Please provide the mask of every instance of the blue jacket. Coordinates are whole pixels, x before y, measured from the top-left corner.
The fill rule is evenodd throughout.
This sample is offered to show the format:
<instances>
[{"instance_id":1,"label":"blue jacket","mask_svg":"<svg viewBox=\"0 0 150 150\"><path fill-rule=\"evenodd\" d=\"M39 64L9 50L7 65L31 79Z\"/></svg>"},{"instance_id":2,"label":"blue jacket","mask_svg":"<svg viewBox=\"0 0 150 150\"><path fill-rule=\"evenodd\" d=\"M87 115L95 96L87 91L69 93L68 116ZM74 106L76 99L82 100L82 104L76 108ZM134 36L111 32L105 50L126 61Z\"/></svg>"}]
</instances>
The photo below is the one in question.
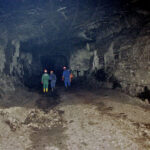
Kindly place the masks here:
<instances>
[{"instance_id":1,"label":"blue jacket","mask_svg":"<svg viewBox=\"0 0 150 150\"><path fill-rule=\"evenodd\" d=\"M64 70L63 73L63 77L66 78L70 78L70 71L68 70Z\"/></svg>"},{"instance_id":2,"label":"blue jacket","mask_svg":"<svg viewBox=\"0 0 150 150\"><path fill-rule=\"evenodd\" d=\"M56 81L56 79L57 79L55 74L50 74L50 80L52 81Z\"/></svg>"}]
</instances>

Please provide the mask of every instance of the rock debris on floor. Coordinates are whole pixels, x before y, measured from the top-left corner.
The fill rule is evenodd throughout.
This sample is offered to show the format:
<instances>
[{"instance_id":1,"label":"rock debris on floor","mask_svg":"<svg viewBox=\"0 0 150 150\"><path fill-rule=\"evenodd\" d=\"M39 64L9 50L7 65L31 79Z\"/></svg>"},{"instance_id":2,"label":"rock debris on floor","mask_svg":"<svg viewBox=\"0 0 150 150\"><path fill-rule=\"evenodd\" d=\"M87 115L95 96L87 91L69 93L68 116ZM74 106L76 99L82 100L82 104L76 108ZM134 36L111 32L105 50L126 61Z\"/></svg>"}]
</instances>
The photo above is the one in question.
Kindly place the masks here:
<instances>
[{"instance_id":1,"label":"rock debris on floor","mask_svg":"<svg viewBox=\"0 0 150 150\"><path fill-rule=\"evenodd\" d=\"M72 90L68 91L60 90L58 97L44 96L37 93L20 90L19 92L13 95L9 95L0 100L0 150L150 150L150 106L142 102L138 99L130 97L118 91L108 90L91 91L83 90ZM53 103L56 98L57 103Z\"/></svg>"}]
</instances>

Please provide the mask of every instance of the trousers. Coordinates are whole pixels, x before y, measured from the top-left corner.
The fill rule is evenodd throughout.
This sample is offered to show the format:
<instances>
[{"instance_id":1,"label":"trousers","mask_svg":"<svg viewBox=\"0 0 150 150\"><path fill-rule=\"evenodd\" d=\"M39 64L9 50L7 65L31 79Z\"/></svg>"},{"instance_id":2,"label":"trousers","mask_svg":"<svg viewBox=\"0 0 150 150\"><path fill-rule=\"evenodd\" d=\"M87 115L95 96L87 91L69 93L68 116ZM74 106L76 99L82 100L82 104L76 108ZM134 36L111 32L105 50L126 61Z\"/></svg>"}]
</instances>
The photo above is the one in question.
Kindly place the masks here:
<instances>
[{"instance_id":1,"label":"trousers","mask_svg":"<svg viewBox=\"0 0 150 150\"><path fill-rule=\"evenodd\" d=\"M48 88L48 83L43 83L43 88Z\"/></svg>"},{"instance_id":2,"label":"trousers","mask_svg":"<svg viewBox=\"0 0 150 150\"><path fill-rule=\"evenodd\" d=\"M67 87L71 85L70 80L70 78L66 78L64 79L65 87Z\"/></svg>"},{"instance_id":3,"label":"trousers","mask_svg":"<svg viewBox=\"0 0 150 150\"><path fill-rule=\"evenodd\" d=\"M51 80L51 88L55 88L56 82L55 80Z\"/></svg>"}]
</instances>

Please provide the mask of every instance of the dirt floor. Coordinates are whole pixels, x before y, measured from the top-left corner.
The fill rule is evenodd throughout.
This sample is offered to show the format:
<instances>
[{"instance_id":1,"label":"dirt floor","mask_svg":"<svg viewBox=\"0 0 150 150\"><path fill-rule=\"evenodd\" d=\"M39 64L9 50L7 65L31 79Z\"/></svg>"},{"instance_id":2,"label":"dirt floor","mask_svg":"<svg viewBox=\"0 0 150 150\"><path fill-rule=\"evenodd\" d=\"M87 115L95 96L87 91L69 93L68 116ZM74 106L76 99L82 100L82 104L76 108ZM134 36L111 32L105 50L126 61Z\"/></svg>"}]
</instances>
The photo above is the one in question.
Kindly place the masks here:
<instances>
[{"instance_id":1,"label":"dirt floor","mask_svg":"<svg viewBox=\"0 0 150 150\"><path fill-rule=\"evenodd\" d=\"M150 150L150 105L146 104L137 98L133 98L118 91L103 89L95 91L79 89L77 90L73 89L65 90L61 88L56 91L52 94L45 95L38 93L25 90L18 90L14 93L0 98L0 150Z\"/></svg>"}]
</instances>

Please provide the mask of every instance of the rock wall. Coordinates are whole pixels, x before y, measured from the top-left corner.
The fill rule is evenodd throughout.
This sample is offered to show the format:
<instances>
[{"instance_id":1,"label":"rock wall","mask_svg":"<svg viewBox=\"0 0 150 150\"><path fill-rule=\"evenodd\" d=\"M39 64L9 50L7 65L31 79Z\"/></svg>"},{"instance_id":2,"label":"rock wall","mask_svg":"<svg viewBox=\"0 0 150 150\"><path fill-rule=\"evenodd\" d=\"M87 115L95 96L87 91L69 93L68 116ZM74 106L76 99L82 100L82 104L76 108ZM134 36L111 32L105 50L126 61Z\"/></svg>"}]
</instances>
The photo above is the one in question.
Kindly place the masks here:
<instances>
[{"instance_id":1,"label":"rock wall","mask_svg":"<svg viewBox=\"0 0 150 150\"><path fill-rule=\"evenodd\" d=\"M118 85L122 90L131 95L137 95L143 91L145 86L150 87L150 18L150 12L136 10L132 11L126 10L128 11L118 12L118 14L112 14L106 18L100 21L90 22L84 26L81 27L80 30L84 29L84 33L90 38L94 40L89 43L90 51L84 47L84 50L80 50L74 55L73 53L70 65L73 70L86 71L90 73L94 77L92 72L96 72L103 69L107 75L107 82L118 83ZM111 87L110 84L107 86ZM95 80L94 83L95 86Z\"/></svg>"},{"instance_id":2,"label":"rock wall","mask_svg":"<svg viewBox=\"0 0 150 150\"><path fill-rule=\"evenodd\" d=\"M92 55L93 57L93 53L94 52L90 51L90 48L88 42L87 45L82 49L80 49L76 51L71 55L70 60L70 69L74 71L75 73L75 71L79 71L80 76L83 76L85 71L88 71L90 68L90 62Z\"/></svg>"},{"instance_id":3,"label":"rock wall","mask_svg":"<svg viewBox=\"0 0 150 150\"><path fill-rule=\"evenodd\" d=\"M25 73L25 68L28 68L26 69L31 70L30 67L32 63L32 55L28 53L20 52L20 42L16 40L11 40L13 41L8 41L4 46L4 43L3 42L0 46L0 94L3 94L8 92L15 91L15 85L20 85L21 87L21 78L23 78Z\"/></svg>"},{"instance_id":4,"label":"rock wall","mask_svg":"<svg viewBox=\"0 0 150 150\"><path fill-rule=\"evenodd\" d=\"M126 59L124 60L122 59L116 64L116 68L114 70L114 76L119 80L121 85L124 90L132 95L134 95L143 91L146 86L149 88L150 88L150 33L148 27L147 29L148 25L150 28L150 24L147 24L140 32L138 36L134 39L134 44L131 46L130 51L127 48L128 51L125 56L122 57Z\"/></svg>"}]
</instances>

